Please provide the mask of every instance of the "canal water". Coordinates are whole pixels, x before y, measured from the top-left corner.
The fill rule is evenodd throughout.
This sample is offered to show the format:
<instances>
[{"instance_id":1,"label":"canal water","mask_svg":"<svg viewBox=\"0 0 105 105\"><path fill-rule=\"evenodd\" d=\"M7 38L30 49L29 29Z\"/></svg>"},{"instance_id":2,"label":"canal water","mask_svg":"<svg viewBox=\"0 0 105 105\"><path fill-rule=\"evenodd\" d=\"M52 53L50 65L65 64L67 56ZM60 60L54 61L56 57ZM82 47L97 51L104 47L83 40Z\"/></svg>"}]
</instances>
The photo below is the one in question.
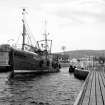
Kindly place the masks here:
<instances>
[{"instance_id":1,"label":"canal water","mask_svg":"<svg viewBox=\"0 0 105 105\"><path fill-rule=\"evenodd\" d=\"M79 93L81 87L84 81L79 80L75 78L73 74L71 74L68 72L69 68L67 67L63 68L62 68L60 72L56 73L40 74L41 75L25 74L26 75L20 74L16 74L15 73L14 78L9 78L9 73L1 73L0 76L0 105L73 105L74 102L78 93Z\"/></svg>"}]
</instances>

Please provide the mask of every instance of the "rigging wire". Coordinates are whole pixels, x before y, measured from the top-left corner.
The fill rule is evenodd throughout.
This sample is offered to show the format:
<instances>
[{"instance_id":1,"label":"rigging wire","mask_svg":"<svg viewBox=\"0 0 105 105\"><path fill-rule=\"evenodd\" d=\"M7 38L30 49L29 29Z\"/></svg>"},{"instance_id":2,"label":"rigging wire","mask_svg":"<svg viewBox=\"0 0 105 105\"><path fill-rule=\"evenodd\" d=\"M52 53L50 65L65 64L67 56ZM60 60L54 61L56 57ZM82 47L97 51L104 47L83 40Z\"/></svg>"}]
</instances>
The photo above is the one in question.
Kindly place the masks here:
<instances>
[{"instance_id":1,"label":"rigging wire","mask_svg":"<svg viewBox=\"0 0 105 105\"><path fill-rule=\"evenodd\" d=\"M21 35L20 33L17 39L16 44L17 44Z\"/></svg>"},{"instance_id":2,"label":"rigging wire","mask_svg":"<svg viewBox=\"0 0 105 105\"><path fill-rule=\"evenodd\" d=\"M33 40L35 44L34 45L36 46L37 41L35 39L34 35L32 33L29 27L29 25L28 24L25 25L27 26L27 30L29 34L28 35L29 35L29 38L30 38L31 42L33 41L31 39L33 39ZM32 37L32 38L31 38Z\"/></svg>"}]
</instances>

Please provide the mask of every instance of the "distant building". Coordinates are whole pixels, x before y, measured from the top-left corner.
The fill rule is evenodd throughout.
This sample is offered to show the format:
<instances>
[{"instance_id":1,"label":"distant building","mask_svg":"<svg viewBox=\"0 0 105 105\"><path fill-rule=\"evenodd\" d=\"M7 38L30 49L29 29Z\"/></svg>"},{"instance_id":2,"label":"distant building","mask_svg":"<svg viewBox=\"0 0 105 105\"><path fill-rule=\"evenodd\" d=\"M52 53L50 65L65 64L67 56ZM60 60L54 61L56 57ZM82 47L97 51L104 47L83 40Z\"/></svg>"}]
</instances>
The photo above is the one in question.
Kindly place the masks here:
<instances>
[{"instance_id":1,"label":"distant building","mask_svg":"<svg viewBox=\"0 0 105 105\"><path fill-rule=\"evenodd\" d=\"M78 59L74 58L71 60L70 59L70 64L79 68L89 69L88 68L88 67L92 67L92 66L97 64L99 62L95 61L94 60L94 56L85 56L87 57L83 57Z\"/></svg>"}]
</instances>

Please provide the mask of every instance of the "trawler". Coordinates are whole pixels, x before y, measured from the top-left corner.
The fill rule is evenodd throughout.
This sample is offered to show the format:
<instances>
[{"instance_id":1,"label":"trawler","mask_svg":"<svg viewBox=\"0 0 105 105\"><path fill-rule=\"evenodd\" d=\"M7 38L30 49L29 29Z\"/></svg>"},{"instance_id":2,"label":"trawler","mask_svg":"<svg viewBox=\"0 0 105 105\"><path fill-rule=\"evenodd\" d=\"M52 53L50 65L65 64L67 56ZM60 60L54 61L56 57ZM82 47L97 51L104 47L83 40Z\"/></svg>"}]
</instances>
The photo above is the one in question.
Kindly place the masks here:
<instances>
[{"instance_id":1,"label":"trawler","mask_svg":"<svg viewBox=\"0 0 105 105\"><path fill-rule=\"evenodd\" d=\"M22 12L22 17L23 15L22 21L22 25L23 29L22 34L22 44L20 49L15 48L8 44L6 44L0 45L0 72L4 72L11 71L24 73L25 72L43 73L50 72L58 72L60 68L59 69L60 65L58 61L53 59L53 54L52 56L51 51L52 40L48 40L47 37L47 32L44 33L45 38L43 39L45 40L37 41L37 46L30 45L25 42L25 39L27 35L26 29L26 25L25 18L26 9L23 9ZM48 50L48 41L50 41L50 43L51 41L50 46ZM39 43L42 42L44 42L40 44L44 46L45 47L41 48Z\"/></svg>"}]
</instances>

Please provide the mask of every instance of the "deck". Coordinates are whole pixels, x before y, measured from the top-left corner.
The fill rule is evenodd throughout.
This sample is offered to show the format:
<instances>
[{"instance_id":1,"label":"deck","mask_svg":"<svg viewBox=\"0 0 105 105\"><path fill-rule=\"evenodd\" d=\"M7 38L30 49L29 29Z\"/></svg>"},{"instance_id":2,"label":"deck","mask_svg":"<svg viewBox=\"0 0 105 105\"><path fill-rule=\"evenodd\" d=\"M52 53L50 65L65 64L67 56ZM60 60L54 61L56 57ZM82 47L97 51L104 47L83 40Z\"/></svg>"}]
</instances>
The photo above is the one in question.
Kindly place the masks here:
<instances>
[{"instance_id":1,"label":"deck","mask_svg":"<svg viewBox=\"0 0 105 105\"><path fill-rule=\"evenodd\" d=\"M90 72L84 84L83 85L83 86L79 94L75 103L73 104L76 105L105 105L105 72L96 70L94 70Z\"/></svg>"}]
</instances>

